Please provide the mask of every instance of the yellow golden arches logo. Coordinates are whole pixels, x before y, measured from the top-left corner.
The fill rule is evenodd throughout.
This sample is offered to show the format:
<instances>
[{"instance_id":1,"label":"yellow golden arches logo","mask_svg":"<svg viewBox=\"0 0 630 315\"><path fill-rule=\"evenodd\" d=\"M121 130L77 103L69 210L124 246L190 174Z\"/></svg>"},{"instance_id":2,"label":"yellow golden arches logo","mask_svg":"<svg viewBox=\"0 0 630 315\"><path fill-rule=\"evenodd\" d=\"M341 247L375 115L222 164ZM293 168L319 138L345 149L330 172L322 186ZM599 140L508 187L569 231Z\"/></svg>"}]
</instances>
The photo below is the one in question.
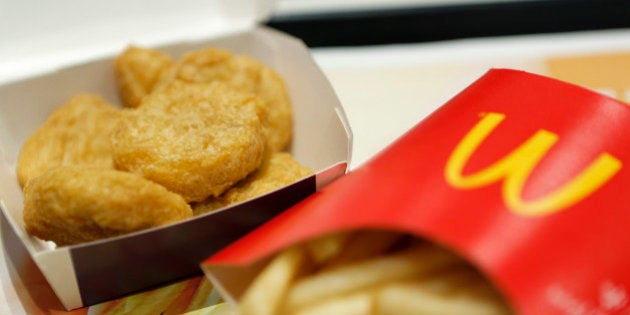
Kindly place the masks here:
<instances>
[{"instance_id":1,"label":"yellow golden arches logo","mask_svg":"<svg viewBox=\"0 0 630 315\"><path fill-rule=\"evenodd\" d=\"M598 189L620 170L622 163L615 157L607 153L602 153L578 175L555 190L546 195L533 200L524 201L521 197L521 193L530 174L539 162L558 139L557 135L548 131L540 130L514 150L489 166L473 174L463 176L462 172L469 159L479 146L487 137L505 118L505 114L495 113L484 113L482 118L465 136L453 151L446 164L445 175L447 182L454 187L461 189L472 189L502 181L502 192L503 198L508 208L515 213L527 216L542 216L560 211L577 203Z\"/></svg>"}]
</instances>

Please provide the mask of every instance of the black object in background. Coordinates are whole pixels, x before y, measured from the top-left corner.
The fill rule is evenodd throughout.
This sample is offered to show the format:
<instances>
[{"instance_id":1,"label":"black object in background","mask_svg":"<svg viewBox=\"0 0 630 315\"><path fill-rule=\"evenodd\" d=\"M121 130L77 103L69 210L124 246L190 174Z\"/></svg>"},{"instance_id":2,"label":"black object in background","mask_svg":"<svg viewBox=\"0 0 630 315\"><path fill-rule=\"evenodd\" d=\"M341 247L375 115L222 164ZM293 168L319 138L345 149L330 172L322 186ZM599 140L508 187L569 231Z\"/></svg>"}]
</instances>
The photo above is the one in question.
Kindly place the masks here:
<instances>
[{"instance_id":1,"label":"black object in background","mask_svg":"<svg viewBox=\"0 0 630 315\"><path fill-rule=\"evenodd\" d=\"M630 28L630 0L540 0L538 1L519 1L423 6L380 10L376 9L349 11L334 11L314 13L273 16L267 25L300 38L310 47L373 45L397 43L423 42L476 37L547 33L622 28Z\"/></svg>"}]
</instances>

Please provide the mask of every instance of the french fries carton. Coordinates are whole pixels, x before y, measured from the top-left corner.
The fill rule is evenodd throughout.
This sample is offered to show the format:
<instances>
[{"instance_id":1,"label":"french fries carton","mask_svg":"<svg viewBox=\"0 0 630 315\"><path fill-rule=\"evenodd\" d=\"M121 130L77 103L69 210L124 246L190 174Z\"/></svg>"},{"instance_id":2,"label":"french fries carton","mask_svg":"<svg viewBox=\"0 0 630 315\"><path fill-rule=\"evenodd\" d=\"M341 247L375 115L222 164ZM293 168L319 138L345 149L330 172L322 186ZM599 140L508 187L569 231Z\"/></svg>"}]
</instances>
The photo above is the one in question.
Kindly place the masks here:
<instances>
[{"instance_id":1,"label":"french fries carton","mask_svg":"<svg viewBox=\"0 0 630 315\"><path fill-rule=\"evenodd\" d=\"M0 173L1 226L3 245L17 271L23 276L31 272L41 272L65 308L72 309L93 304L127 294L200 274L199 264L207 257L329 182L345 173L350 155L351 133L342 107L331 86L312 58L307 48L301 41L286 34L250 23L251 27L230 27L229 22L243 26L241 13L252 11L256 2L240 3L230 10L226 10L227 1L214 1L218 12L233 12L238 18L217 19L219 30L208 30L209 37L169 41L161 45L151 47L177 58L182 53L207 47L219 47L237 54L249 55L276 71L285 81L293 108L293 136L289 151L299 163L313 170L315 174L255 199L169 225L102 240L77 245L57 247L27 234L22 217L23 197L15 172L18 153L24 140L44 121L50 112L73 96L80 93L95 93L112 102L118 100L111 55L20 79L0 86L0 148L2 165ZM28 266L37 266L39 270L29 270ZM133 38L126 44L133 44Z\"/></svg>"},{"instance_id":2,"label":"french fries carton","mask_svg":"<svg viewBox=\"0 0 630 315\"><path fill-rule=\"evenodd\" d=\"M509 69L492 69L425 119L372 159L208 259L201 265L206 274L221 290L226 299L240 305L244 314L258 314L246 306L258 300L258 307L280 309L282 314L299 314L308 296L321 314L341 314L341 304L359 309L362 301L373 314L629 314L630 274L628 270L630 242L628 211L630 176L626 165L630 159L630 151L627 144L630 109L626 104L577 86L537 75ZM478 293L455 294L469 282L448 271L439 286L434 278L419 271L396 276L392 270L409 270L406 264L382 265L368 270L364 261L345 273L333 260L331 268L319 265L311 253L306 273L319 271L322 277L304 276L305 270L293 267L295 243L333 250L337 241L325 243L343 236L346 231L375 230L407 233L439 245L474 266L497 291L498 304L479 305ZM428 284L424 290L420 285L404 300L405 282L380 290L376 279L380 273ZM462 271L450 263L434 263L439 254L416 254L416 263L435 274L445 273L444 269ZM388 234L380 238L367 235L367 249L379 247ZM367 287L373 300L365 302L355 290L354 285ZM262 284L274 267L276 284L261 290ZM332 296L346 298L350 304L326 300L326 291L336 291ZM350 245L338 254L345 257L362 249ZM431 300L425 297L442 290L448 292ZM396 305L408 308L397 311L387 308ZM274 297L264 293L274 290L281 293ZM420 310L409 306L415 299ZM440 270L435 265L451 265ZM309 314L320 314L307 307Z\"/></svg>"}]
</instances>

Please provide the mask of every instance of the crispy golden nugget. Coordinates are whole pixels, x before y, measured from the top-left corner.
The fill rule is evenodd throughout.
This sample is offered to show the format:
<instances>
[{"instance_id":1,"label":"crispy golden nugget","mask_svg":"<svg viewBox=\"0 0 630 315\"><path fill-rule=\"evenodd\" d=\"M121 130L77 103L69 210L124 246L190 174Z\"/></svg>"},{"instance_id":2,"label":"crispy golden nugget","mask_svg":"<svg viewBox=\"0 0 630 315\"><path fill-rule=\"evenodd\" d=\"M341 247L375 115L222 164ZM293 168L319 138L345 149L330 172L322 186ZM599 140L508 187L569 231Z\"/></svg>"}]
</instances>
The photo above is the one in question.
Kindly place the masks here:
<instances>
[{"instance_id":1,"label":"crispy golden nugget","mask_svg":"<svg viewBox=\"0 0 630 315\"><path fill-rule=\"evenodd\" d=\"M182 197L159 185L134 174L115 170L75 166L53 168L28 182L24 190L24 206L23 219L28 233L41 239L53 241L59 246L81 243L172 223L192 216L191 208Z\"/></svg>"},{"instance_id":2,"label":"crispy golden nugget","mask_svg":"<svg viewBox=\"0 0 630 315\"><path fill-rule=\"evenodd\" d=\"M270 148L274 151L280 151L287 147L292 137L292 106L283 79L274 71L251 57L244 55L234 55L226 50L215 48L208 48L187 53L169 70L169 74L165 75L161 84L175 80L182 80L188 82L210 82L217 81L229 84L239 89L256 94L265 104L268 108L269 116L269 125L268 136Z\"/></svg>"},{"instance_id":3,"label":"crispy golden nugget","mask_svg":"<svg viewBox=\"0 0 630 315\"><path fill-rule=\"evenodd\" d=\"M125 112L112 135L113 154L116 167L122 170L130 171L163 185L170 190L180 194L188 201L201 201L212 195L217 196L260 166L266 153L266 142L263 125L265 110L254 95L239 91L219 82L199 84L175 82L157 90L143 99L142 106Z\"/></svg>"},{"instance_id":4,"label":"crispy golden nugget","mask_svg":"<svg viewBox=\"0 0 630 315\"><path fill-rule=\"evenodd\" d=\"M166 74L168 69L172 67L174 63L170 57L156 50L134 46L130 46L114 60L114 69L115 77L121 99L126 107L138 107L142 98L153 90L157 82L161 80L162 76Z\"/></svg>"},{"instance_id":5,"label":"crispy golden nugget","mask_svg":"<svg viewBox=\"0 0 630 315\"><path fill-rule=\"evenodd\" d=\"M17 175L20 184L23 188L27 181L51 168L62 165L88 165L113 169L113 162L110 141L110 133L121 115L120 110L110 105L97 95L82 94L75 97L51 113L47 119L34 133L30 135L21 148L17 163Z\"/></svg>"},{"instance_id":6,"label":"crispy golden nugget","mask_svg":"<svg viewBox=\"0 0 630 315\"><path fill-rule=\"evenodd\" d=\"M212 197L200 202L196 203L192 206L194 215L197 215L216 210L223 207L256 197L299 180L312 174L313 171L299 164L289 153L283 152L278 152L273 154L260 168L245 179L219 197Z\"/></svg>"}]
</instances>

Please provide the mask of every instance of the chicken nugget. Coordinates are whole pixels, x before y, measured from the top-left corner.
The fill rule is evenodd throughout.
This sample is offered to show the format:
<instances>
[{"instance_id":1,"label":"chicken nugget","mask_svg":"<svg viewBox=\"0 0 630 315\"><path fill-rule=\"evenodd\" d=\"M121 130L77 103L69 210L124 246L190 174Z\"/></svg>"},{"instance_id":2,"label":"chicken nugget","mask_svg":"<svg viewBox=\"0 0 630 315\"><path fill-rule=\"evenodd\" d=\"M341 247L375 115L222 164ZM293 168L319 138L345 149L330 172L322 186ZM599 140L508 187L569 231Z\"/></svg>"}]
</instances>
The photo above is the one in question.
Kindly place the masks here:
<instances>
[{"instance_id":1,"label":"chicken nugget","mask_svg":"<svg viewBox=\"0 0 630 315\"><path fill-rule=\"evenodd\" d=\"M144 99L141 106L124 114L112 135L113 154L116 167L122 170L131 171L160 184L172 191L180 194L188 201L200 201L211 195L217 196L260 166L266 153L266 141L263 127L265 110L254 95L239 91L219 82L199 84L185 83L176 81L171 84L157 90Z\"/></svg>"},{"instance_id":2,"label":"chicken nugget","mask_svg":"<svg viewBox=\"0 0 630 315\"><path fill-rule=\"evenodd\" d=\"M164 225L191 217L192 213L191 208L182 197L159 185L134 174L110 169L103 169L75 166L53 168L28 182L24 190L24 204L23 219L28 233L41 239L53 241L59 246L81 243Z\"/></svg>"},{"instance_id":3,"label":"chicken nugget","mask_svg":"<svg viewBox=\"0 0 630 315\"><path fill-rule=\"evenodd\" d=\"M171 68L174 63L170 57L156 50L134 46L130 46L114 59L114 71L120 97L124 105L128 107L138 107L142 98L153 90L157 82L161 80L162 76Z\"/></svg>"},{"instance_id":4,"label":"chicken nugget","mask_svg":"<svg viewBox=\"0 0 630 315\"><path fill-rule=\"evenodd\" d=\"M264 194L292 183L314 173L308 168L303 166L293 158L291 154L284 152L278 152L273 154L260 168L245 179L219 197L211 197L201 202L196 203L192 205L194 215L197 215L213 211L229 205L244 201Z\"/></svg>"},{"instance_id":5,"label":"chicken nugget","mask_svg":"<svg viewBox=\"0 0 630 315\"><path fill-rule=\"evenodd\" d=\"M187 53L182 56L163 78L162 84L176 80L180 80L188 82L210 82L217 81L226 83L242 90L256 94L264 103L268 109L269 121L267 135L270 147L274 151L280 151L286 148L291 141L293 124L292 117L292 107L284 81L275 71L256 60L246 55L234 55L227 50L216 48L207 48Z\"/></svg>"},{"instance_id":6,"label":"chicken nugget","mask_svg":"<svg viewBox=\"0 0 630 315\"><path fill-rule=\"evenodd\" d=\"M23 187L27 181L51 168L62 165L88 165L105 168L113 168L113 162L109 137L112 130L120 116L120 110L107 103L99 96L87 94L82 94L76 96L50 114L46 121L32 134L27 138L20 151L17 163L17 174L19 183Z\"/></svg>"}]
</instances>

